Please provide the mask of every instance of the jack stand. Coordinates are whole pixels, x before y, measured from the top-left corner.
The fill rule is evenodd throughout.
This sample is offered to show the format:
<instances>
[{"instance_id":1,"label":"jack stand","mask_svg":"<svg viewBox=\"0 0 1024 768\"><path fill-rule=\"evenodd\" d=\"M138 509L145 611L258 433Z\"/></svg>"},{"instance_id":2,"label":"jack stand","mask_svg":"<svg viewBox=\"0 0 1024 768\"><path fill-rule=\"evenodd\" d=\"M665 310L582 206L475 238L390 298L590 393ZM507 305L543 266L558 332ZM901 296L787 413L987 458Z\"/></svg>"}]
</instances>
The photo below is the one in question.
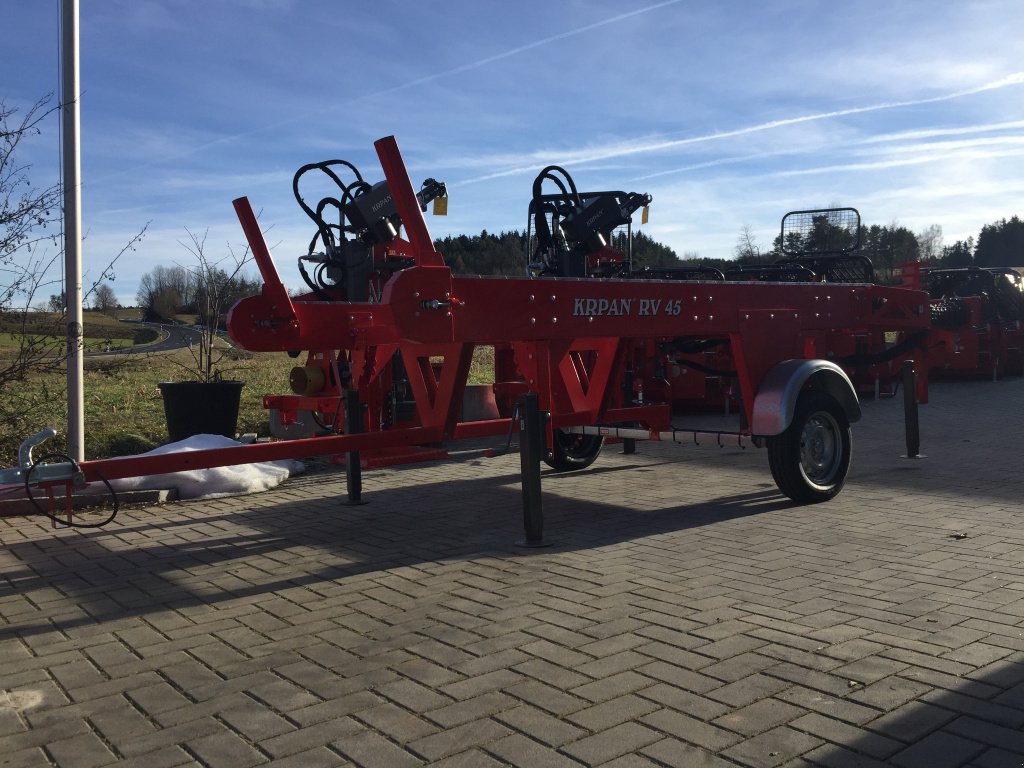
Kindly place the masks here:
<instances>
[{"instance_id":1,"label":"jack stand","mask_svg":"<svg viewBox=\"0 0 1024 768\"><path fill-rule=\"evenodd\" d=\"M904 412L906 447L906 453L900 458L919 459L927 457L919 453L920 445L920 439L916 383L916 374L913 360L905 360L902 365L901 371L904 394Z\"/></svg>"},{"instance_id":2,"label":"jack stand","mask_svg":"<svg viewBox=\"0 0 1024 768\"><path fill-rule=\"evenodd\" d=\"M519 400L519 442L521 465L521 478L525 539L516 542L517 546L529 548L539 548L551 545L543 539L543 519L540 466L542 458L543 443L542 436L542 421L544 417L539 410L539 399L537 393L524 393Z\"/></svg>"},{"instance_id":3,"label":"jack stand","mask_svg":"<svg viewBox=\"0 0 1024 768\"><path fill-rule=\"evenodd\" d=\"M358 451L352 451L347 453L346 468L346 475L347 497L345 504L351 506L366 504L361 497L362 488L360 455ZM363 409L359 399L359 390L350 389L345 391L345 434L357 434L362 432L362 417Z\"/></svg>"},{"instance_id":4,"label":"jack stand","mask_svg":"<svg viewBox=\"0 0 1024 768\"><path fill-rule=\"evenodd\" d=\"M632 370L625 371L623 387L626 401L628 402L633 400L634 374ZM622 441L623 448L622 455L634 455L636 452L636 440L631 438L624 438Z\"/></svg>"}]
</instances>

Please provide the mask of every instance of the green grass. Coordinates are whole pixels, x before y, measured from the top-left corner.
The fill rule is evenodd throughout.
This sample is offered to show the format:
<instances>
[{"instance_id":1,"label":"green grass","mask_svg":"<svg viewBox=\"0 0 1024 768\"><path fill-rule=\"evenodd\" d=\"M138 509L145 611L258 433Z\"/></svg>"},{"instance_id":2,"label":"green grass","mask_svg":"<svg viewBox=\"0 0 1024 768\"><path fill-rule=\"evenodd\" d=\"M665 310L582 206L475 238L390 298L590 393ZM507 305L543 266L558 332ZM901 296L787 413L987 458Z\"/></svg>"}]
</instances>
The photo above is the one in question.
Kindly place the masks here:
<instances>
[{"instance_id":1,"label":"green grass","mask_svg":"<svg viewBox=\"0 0 1024 768\"><path fill-rule=\"evenodd\" d=\"M115 360L86 358L83 387L84 397L85 456L90 459L141 452L168 442L162 398L157 385L161 381L190 379L187 350L170 354L137 356ZM4 424L0 442L0 467L17 464L17 447L23 439L46 427L56 428L60 435L46 447L53 450L65 450L67 415L66 372L34 373L14 391L18 419ZM267 353L231 362L231 370L225 375L245 380L238 424L239 432L267 432L267 415L262 404L263 395L287 392L288 374L295 362L284 353Z\"/></svg>"},{"instance_id":2,"label":"green grass","mask_svg":"<svg viewBox=\"0 0 1024 768\"><path fill-rule=\"evenodd\" d=\"M190 380L191 359L186 349L170 354L136 355L112 360L108 358L86 358L84 378L85 453L87 460L138 453L168 442L159 381ZM46 427L56 428L60 435L46 446L47 451L64 451L66 446L67 412L66 371L32 374L28 380L5 390L4 416L0 418L0 468L17 464L17 450L22 440ZM292 367L302 362L282 353L239 354L240 359L225 361L225 377L246 380L242 393L238 427L239 433L253 432L263 435L269 434L268 415L261 402L264 395L289 393L288 377ZM478 348L470 375L470 383L493 382L493 347Z\"/></svg>"}]
</instances>

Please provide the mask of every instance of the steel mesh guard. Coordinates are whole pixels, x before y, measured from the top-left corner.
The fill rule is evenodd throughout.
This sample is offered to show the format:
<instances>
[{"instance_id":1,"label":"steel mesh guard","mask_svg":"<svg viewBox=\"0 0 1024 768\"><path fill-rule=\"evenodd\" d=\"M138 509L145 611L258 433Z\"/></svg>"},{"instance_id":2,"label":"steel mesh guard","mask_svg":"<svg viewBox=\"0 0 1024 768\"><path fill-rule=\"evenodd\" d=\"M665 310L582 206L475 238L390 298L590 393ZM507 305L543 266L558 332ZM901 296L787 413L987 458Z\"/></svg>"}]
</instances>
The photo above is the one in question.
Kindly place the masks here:
<instances>
[{"instance_id":1,"label":"steel mesh guard","mask_svg":"<svg viewBox=\"0 0 1024 768\"><path fill-rule=\"evenodd\" d=\"M794 256L836 254L844 254L856 250L860 244L860 214L855 208L832 208L789 212L782 219L781 230L782 252L788 255Z\"/></svg>"}]
</instances>

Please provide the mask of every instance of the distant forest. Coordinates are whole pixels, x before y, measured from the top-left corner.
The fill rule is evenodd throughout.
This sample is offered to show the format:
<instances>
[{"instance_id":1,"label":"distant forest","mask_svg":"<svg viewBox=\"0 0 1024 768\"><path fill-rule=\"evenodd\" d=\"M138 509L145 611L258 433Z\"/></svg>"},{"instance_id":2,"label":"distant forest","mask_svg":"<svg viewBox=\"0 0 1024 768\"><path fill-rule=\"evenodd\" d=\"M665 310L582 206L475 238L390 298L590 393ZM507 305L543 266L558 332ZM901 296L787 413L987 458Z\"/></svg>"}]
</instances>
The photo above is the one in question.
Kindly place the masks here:
<instances>
[{"instance_id":1,"label":"distant forest","mask_svg":"<svg viewBox=\"0 0 1024 768\"><path fill-rule=\"evenodd\" d=\"M854 251L870 259L879 278L884 281L892 280L896 268L909 261L922 260L935 267L1000 266L1024 266L1024 221L1015 215L982 227L977 239L971 237L943 246L941 226L933 225L918 233L899 225L860 225L860 246ZM741 228L732 259L701 258L695 251L679 254L640 231L633 231L633 266L710 266L725 270L738 264L770 264L785 257L784 251L790 253L813 245L811 241L826 234L836 237L825 217L803 236L808 242L800 242L801 235L789 233L785 247L780 233L770 247L761 248L751 235L749 227ZM478 235L448 236L433 242L454 272L465 274L500 275L520 275L524 273L527 259L527 233L519 231L490 233L485 230ZM625 233L617 233L612 245L620 250L626 251ZM856 239L853 232L841 232L842 236L852 241Z\"/></svg>"}]
</instances>

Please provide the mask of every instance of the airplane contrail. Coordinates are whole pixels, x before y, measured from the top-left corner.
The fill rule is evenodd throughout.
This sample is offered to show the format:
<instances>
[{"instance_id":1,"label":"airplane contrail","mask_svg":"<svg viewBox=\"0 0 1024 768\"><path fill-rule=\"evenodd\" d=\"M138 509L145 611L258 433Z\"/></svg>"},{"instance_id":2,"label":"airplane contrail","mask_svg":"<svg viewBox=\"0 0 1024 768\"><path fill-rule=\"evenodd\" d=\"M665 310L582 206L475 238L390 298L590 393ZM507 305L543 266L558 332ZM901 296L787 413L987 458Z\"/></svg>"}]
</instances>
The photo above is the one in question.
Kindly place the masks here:
<instances>
[{"instance_id":1,"label":"airplane contrail","mask_svg":"<svg viewBox=\"0 0 1024 768\"><path fill-rule=\"evenodd\" d=\"M286 125L307 120L311 117L344 108L348 108L362 100L388 95L454 75L477 69L487 65L557 41L565 39L669 6L677 4L685 0L662 0L662 1L543 38L469 63L401 83L391 87L352 97L347 103L333 105L295 115L255 128L219 137L176 154L173 159L194 155L212 147L222 145L240 138L257 134Z\"/></svg>"},{"instance_id":2,"label":"airplane contrail","mask_svg":"<svg viewBox=\"0 0 1024 768\"><path fill-rule=\"evenodd\" d=\"M971 88L927 98L889 102L818 113L770 121L726 131L721 131L687 138L632 144L618 144L611 147L582 150L565 154L567 158L555 163L582 163L615 158L748 135L794 125L853 115L947 101L1024 83L1024 72L1016 72L994 81ZM532 171L536 169L534 163L528 166L512 168L461 181L448 186L473 183Z\"/></svg>"},{"instance_id":3,"label":"airplane contrail","mask_svg":"<svg viewBox=\"0 0 1024 768\"><path fill-rule=\"evenodd\" d=\"M668 6L676 4L684 0L664 0L661 2L585 25L581 27L546 37L528 44L516 47L485 58L397 85L359 98L369 98L392 93L420 85L453 75L476 69L499 60L505 59L542 46L612 24Z\"/></svg>"},{"instance_id":4,"label":"airplane contrail","mask_svg":"<svg viewBox=\"0 0 1024 768\"><path fill-rule=\"evenodd\" d=\"M929 139L985 133L1004 130L1024 128L1024 121L1008 121L999 123L983 124L952 128L913 130L868 137L856 141L845 146L866 146L882 144L892 144L908 140ZM719 166L750 162L773 157L802 154L804 149L789 149L720 158L659 171L635 177L634 181L644 181L664 176ZM967 146L975 146L992 142L1004 142L1004 139L984 139L978 138L970 141ZM927 146L933 148L939 145L933 143Z\"/></svg>"}]
</instances>

